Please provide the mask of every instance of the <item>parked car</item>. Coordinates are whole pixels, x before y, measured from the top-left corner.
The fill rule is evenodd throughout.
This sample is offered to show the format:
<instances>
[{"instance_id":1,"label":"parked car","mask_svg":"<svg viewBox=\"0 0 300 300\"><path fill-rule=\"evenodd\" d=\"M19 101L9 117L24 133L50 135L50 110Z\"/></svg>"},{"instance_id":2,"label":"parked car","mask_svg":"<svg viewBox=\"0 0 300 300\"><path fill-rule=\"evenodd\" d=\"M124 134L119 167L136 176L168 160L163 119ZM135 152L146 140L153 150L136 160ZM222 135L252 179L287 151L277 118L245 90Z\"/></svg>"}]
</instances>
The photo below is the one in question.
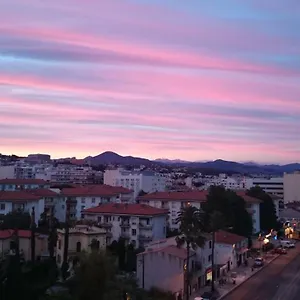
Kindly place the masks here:
<instances>
[{"instance_id":1,"label":"parked car","mask_svg":"<svg viewBox=\"0 0 300 300\"><path fill-rule=\"evenodd\" d=\"M295 244L291 241L283 240L281 241L281 245L285 248L295 248Z\"/></svg>"},{"instance_id":2,"label":"parked car","mask_svg":"<svg viewBox=\"0 0 300 300\"><path fill-rule=\"evenodd\" d=\"M260 258L256 258L254 261L254 263L253 267L262 267L264 264L264 262L263 258L259 257Z\"/></svg>"}]
</instances>

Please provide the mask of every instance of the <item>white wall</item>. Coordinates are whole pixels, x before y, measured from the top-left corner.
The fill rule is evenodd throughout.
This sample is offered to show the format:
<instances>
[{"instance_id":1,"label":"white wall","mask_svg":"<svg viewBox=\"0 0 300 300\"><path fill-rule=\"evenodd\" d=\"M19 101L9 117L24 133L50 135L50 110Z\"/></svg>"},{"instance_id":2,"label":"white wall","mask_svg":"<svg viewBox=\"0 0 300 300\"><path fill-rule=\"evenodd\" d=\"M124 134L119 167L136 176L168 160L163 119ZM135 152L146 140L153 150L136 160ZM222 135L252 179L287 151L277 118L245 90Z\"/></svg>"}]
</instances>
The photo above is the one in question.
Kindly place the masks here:
<instances>
[{"instance_id":1,"label":"white wall","mask_svg":"<svg viewBox=\"0 0 300 300\"><path fill-rule=\"evenodd\" d=\"M0 166L0 179L11 179L15 178L14 172L15 170L15 166Z\"/></svg>"},{"instance_id":2,"label":"white wall","mask_svg":"<svg viewBox=\"0 0 300 300\"><path fill-rule=\"evenodd\" d=\"M152 287L156 287L163 290L172 292L174 293L183 291L184 275L183 271L184 265L184 259L179 258L160 252L144 252L144 254L138 255L137 262L137 273L138 285L143 288L143 265L144 267L144 287L147 291ZM192 257L190 265L192 265L192 261L194 261L194 257Z\"/></svg>"},{"instance_id":3,"label":"white wall","mask_svg":"<svg viewBox=\"0 0 300 300\"><path fill-rule=\"evenodd\" d=\"M284 203L292 202L296 201L300 201L300 172L294 172L296 173L288 174L284 174Z\"/></svg>"}]
</instances>

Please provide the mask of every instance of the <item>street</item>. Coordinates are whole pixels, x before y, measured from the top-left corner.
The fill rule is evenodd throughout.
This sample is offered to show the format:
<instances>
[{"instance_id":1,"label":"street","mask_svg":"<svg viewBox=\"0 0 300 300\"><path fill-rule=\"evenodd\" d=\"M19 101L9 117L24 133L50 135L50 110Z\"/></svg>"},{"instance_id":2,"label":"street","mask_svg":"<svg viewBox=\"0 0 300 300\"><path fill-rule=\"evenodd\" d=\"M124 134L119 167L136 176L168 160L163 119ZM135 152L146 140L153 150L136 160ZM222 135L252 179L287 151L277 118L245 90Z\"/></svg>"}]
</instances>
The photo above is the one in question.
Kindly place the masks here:
<instances>
[{"instance_id":1,"label":"street","mask_svg":"<svg viewBox=\"0 0 300 300\"><path fill-rule=\"evenodd\" d=\"M287 300L300 300L300 245L298 242L295 249L288 250L288 255L282 255L270 264L239 287L234 291L221 300Z\"/></svg>"}]
</instances>

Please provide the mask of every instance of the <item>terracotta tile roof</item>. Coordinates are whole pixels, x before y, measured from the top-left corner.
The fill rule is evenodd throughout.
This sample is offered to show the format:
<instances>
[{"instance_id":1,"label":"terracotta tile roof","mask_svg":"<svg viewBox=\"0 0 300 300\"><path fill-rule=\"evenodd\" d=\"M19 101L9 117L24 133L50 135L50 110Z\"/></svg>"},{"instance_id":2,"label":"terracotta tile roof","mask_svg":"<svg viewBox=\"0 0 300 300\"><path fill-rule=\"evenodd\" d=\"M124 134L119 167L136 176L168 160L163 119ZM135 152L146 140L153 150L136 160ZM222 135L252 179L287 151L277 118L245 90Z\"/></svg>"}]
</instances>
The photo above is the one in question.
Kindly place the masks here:
<instances>
[{"instance_id":1,"label":"terracotta tile roof","mask_svg":"<svg viewBox=\"0 0 300 300\"><path fill-rule=\"evenodd\" d=\"M228 244L232 245L245 240L247 238L236 234L221 230L215 233L215 242L218 243L224 244Z\"/></svg>"},{"instance_id":2,"label":"terracotta tile roof","mask_svg":"<svg viewBox=\"0 0 300 300\"><path fill-rule=\"evenodd\" d=\"M29 189L25 191L27 192L37 196L44 197L54 197L59 195L59 194L49 189L45 189L41 188L42 189Z\"/></svg>"},{"instance_id":3,"label":"terracotta tile roof","mask_svg":"<svg viewBox=\"0 0 300 300\"><path fill-rule=\"evenodd\" d=\"M134 215L141 216L148 215L146 216L161 215L168 214L168 210L164 209L161 209L146 205L140 204L129 204L113 203L109 203L107 204L103 204L99 206L87 209L82 212L85 213L105 214L124 215Z\"/></svg>"},{"instance_id":4,"label":"terracotta tile roof","mask_svg":"<svg viewBox=\"0 0 300 300\"><path fill-rule=\"evenodd\" d=\"M24 190L22 191L0 191L0 201L9 202L22 202L33 201L37 201L41 199L41 197L33 194Z\"/></svg>"},{"instance_id":5,"label":"terracotta tile roof","mask_svg":"<svg viewBox=\"0 0 300 300\"><path fill-rule=\"evenodd\" d=\"M259 203L263 202L261 200L247 195L246 192L247 191L236 191L236 194L241 197L246 201L244 202L253 203Z\"/></svg>"},{"instance_id":6,"label":"terracotta tile roof","mask_svg":"<svg viewBox=\"0 0 300 300\"><path fill-rule=\"evenodd\" d=\"M35 184L44 185L48 182L41 179L1 179L0 182L0 184L7 184L16 185L31 184Z\"/></svg>"},{"instance_id":7,"label":"terracotta tile roof","mask_svg":"<svg viewBox=\"0 0 300 300\"><path fill-rule=\"evenodd\" d=\"M207 199L208 191L206 190L201 191L197 190L197 191L193 190L195 191L175 192L157 192L138 197L138 200L141 201L146 200L144 201L153 200L169 201L196 202L205 202ZM259 203L262 202L258 199L248 196L245 191L236 191L237 195L241 196L246 202L251 203Z\"/></svg>"},{"instance_id":8,"label":"terracotta tile roof","mask_svg":"<svg viewBox=\"0 0 300 300\"><path fill-rule=\"evenodd\" d=\"M9 229L5 230L0 230L0 239L7 239L13 236L14 234L14 230L12 229ZM29 230L18 230L18 237L21 238L30 238L31 236L31 231Z\"/></svg>"},{"instance_id":9,"label":"terracotta tile roof","mask_svg":"<svg viewBox=\"0 0 300 300\"><path fill-rule=\"evenodd\" d=\"M72 188L66 188L62 189L62 194L69 197L74 196L74 197L79 196L96 196L100 197L105 196L109 197L116 196L120 194L129 193L131 193L131 191L122 187L116 187L105 185L88 185L84 186L79 186Z\"/></svg>"}]
</instances>

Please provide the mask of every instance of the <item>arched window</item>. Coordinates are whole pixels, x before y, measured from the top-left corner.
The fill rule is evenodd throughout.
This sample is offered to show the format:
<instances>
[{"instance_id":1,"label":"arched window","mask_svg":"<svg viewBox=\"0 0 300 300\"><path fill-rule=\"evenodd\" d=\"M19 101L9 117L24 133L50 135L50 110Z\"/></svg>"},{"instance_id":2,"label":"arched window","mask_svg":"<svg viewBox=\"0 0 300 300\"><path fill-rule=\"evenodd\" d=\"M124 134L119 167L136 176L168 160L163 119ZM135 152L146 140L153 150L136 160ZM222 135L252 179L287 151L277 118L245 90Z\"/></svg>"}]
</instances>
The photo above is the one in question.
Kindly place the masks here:
<instances>
[{"instance_id":1,"label":"arched window","mask_svg":"<svg viewBox=\"0 0 300 300\"><path fill-rule=\"evenodd\" d=\"M81 242L77 242L76 247L76 252L81 252Z\"/></svg>"},{"instance_id":2,"label":"arched window","mask_svg":"<svg viewBox=\"0 0 300 300\"><path fill-rule=\"evenodd\" d=\"M100 241L97 241L97 245L96 249L99 250L100 248Z\"/></svg>"}]
</instances>

